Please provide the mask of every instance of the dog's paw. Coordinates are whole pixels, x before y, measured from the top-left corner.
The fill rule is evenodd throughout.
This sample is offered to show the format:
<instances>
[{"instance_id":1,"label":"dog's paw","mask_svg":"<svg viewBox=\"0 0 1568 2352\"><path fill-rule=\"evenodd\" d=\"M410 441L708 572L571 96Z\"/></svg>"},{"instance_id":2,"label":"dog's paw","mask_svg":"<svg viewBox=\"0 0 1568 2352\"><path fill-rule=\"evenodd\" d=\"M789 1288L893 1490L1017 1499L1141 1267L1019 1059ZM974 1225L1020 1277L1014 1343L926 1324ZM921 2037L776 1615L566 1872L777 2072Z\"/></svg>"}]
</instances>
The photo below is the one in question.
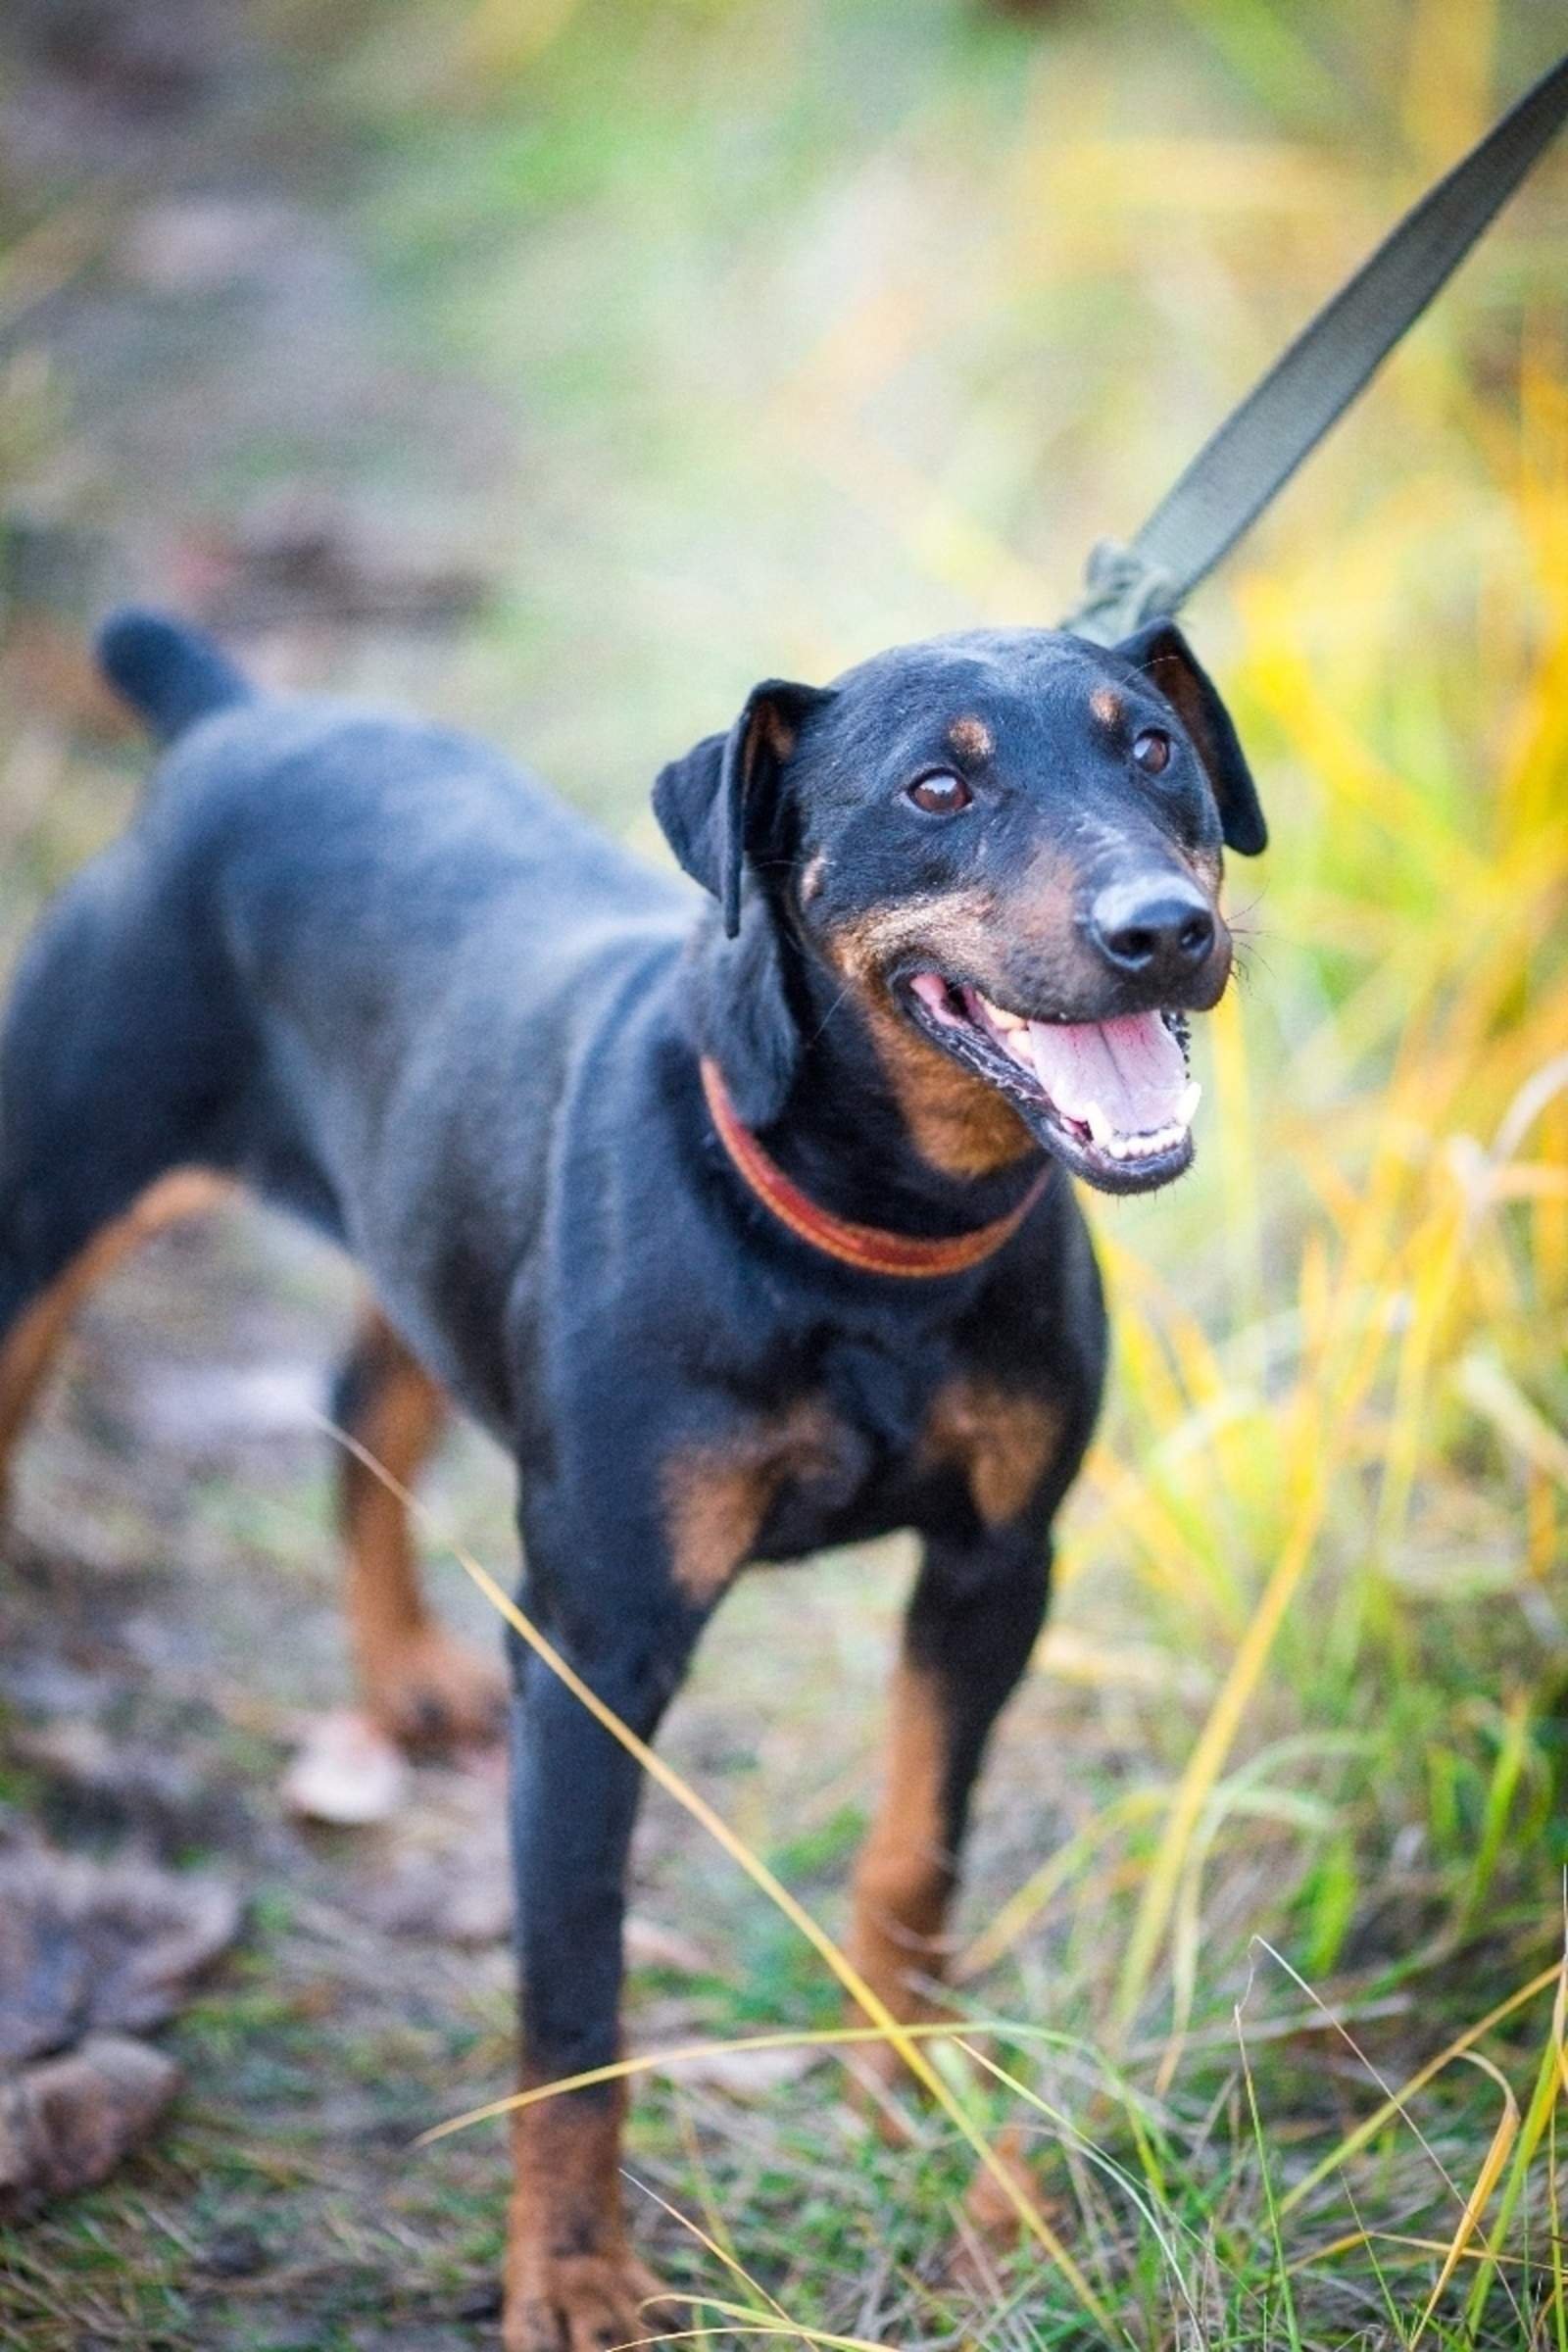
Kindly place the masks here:
<instances>
[{"instance_id":1,"label":"dog's paw","mask_svg":"<svg viewBox=\"0 0 1568 2352\"><path fill-rule=\"evenodd\" d=\"M368 1710L384 1733L407 1748L417 1750L486 1743L499 1738L504 1721L508 1680L499 1662L481 1655L436 1627L428 1627L382 1654L367 1675L365 1696Z\"/></svg>"},{"instance_id":2,"label":"dog's paw","mask_svg":"<svg viewBox=\"0 0 1568 2352\"><path fill-rule=\"evenodd\" d=\"M541 2248L528 2248L514 2254L503 2325L503 2352L610 2352L612 2346L638 2343L682 2324L653 2276L626 2251L554 2255Z\"/></svg>"}]
</instances>

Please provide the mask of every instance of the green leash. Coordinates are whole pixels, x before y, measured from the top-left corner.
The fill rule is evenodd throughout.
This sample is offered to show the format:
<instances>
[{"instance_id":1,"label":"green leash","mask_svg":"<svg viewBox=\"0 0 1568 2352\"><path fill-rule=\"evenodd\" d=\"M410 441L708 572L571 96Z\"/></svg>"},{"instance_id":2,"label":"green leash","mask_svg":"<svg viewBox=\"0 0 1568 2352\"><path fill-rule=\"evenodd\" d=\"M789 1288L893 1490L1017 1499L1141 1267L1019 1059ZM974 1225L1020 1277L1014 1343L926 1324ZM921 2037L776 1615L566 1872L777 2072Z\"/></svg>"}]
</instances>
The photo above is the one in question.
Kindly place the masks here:
<instances>
[{"instance_id":1,"label":"green leash","mask_svg":"<svg viewBox=\"0 0 1568 2352\"><path fill-rule=\"evenodd\" d=\"M1388 357L1531 170L1568 116L1567 55L1527 92L1451 171L1428 192L1310 322L1209 440L1130 543L1101 542L1088 561L1085 595L1063 625L1095 642L1110 644L1152 618L1172 613L1266 508Z\"/></svg>"}]
</instances>

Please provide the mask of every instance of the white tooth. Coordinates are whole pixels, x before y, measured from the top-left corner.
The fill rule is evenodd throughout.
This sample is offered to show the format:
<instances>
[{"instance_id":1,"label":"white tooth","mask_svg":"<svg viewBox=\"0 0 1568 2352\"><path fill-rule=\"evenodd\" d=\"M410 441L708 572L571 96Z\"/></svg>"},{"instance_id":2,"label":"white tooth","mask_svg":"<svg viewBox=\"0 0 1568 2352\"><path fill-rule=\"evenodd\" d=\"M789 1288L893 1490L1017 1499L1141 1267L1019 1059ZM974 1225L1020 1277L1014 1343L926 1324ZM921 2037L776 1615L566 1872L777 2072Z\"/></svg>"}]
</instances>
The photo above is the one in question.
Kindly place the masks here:
<instances>
[{"instance_id":1,"label":"white tooth","mask_svg":"<svg viewBox=\"0 0 1568 2352\"><path fill-rule=\"evenodd\" d=\"M1100 1146L1112 1149L1117 1132L1113 1124L1097 1102L1090 1102L1076 1114L1088 1125L1093 1141Z\"/></svg>"},{"instance_id":2,"label":"white tooth","mask_svg":"<svg viewBox=\"0 0 1568 2352\"><path fill-rule=\"evenodd\" d=\"M1034 1060L1025 1027L1021 1025L1018 1030L1008 1032L1004 1039L1005 1051L1028 1071L1034 1073Z\"/></svg>"},{"instance_id":3,"label":"white tooth","mask_svg":"<svg viewBox=\"0 0 1568 2352\"><path fill-rule=\"evenodd\" d=\"M1179 1127L1185 1128L1191 1126L1201 1097L1201 1084L1194 1079L1185 1088L1177 1105L1176 1120Z\"/></svg>"},{"instance_id":4,"label":"white tooth","mask_svg":"<svg viewBox=\"0 0 1568 2352\"><path fill-rule=\"evenodd\" d=\"M998 1006L980 994L979 1000L989 1017L999 1029L1004 1031L1026 1030L1029 1025L1024 1018Z\"/></svg>"}]
</instances>

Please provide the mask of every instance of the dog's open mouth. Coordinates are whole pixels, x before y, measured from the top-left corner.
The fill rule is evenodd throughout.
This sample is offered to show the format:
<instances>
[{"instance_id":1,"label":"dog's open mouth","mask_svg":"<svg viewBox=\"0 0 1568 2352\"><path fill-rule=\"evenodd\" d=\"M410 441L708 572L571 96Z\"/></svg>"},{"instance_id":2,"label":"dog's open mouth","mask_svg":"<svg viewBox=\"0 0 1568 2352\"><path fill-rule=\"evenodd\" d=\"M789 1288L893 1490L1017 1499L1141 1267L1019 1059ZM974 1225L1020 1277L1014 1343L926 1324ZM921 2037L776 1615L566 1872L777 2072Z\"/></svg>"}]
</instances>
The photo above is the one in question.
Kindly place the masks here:
<instances>
[{"instance_id":1,"label":"dog's open mouth","mask_svg":"<svg viewBox=\"0 0 1568 2352\"><path fill-rule=\"evenodd\" d=\"M912 1018L947 1051L1007 1095L1038 1138L1073 1170L1103 1191L1124 1192L1153 1189L1185 1171L1193 1155L1191 1128L1200 1092L1188 1071L1186 1019L1178 1011L1149 1010L1092 1023L1027 1018L998 1006L976 989L923 969L908 977L906 996Z\"/></svg>"}]
</instances>

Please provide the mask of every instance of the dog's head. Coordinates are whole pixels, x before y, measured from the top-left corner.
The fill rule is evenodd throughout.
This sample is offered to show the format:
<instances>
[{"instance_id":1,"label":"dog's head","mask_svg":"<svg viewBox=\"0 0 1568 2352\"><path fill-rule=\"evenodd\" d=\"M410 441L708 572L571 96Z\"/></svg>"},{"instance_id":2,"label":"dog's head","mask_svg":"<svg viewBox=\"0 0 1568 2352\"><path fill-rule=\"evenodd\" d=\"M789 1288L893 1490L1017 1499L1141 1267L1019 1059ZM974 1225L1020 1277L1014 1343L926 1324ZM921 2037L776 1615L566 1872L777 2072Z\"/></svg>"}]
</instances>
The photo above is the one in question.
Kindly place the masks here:
<instances>
[{"instance_id":1,"label":"dog's head","mask_svg":"<svg viewBox=\"0 0 1568 2352\"><path fill-rule=\"evenodd\" d=\"M758 686L732 728L662 770L654 805L681 865L720 901L727 932L752 936L752 984L763 985L765 954L783 942L823 968L858 1005L917 1135L941 1136L956 1167L964 1154L952 1141L965 1125L997 1163L1032 1136L1078 1174L1108 1192L1153 1189L1188 1167L1197 1092L1187 1073L1187 1016L1216 1004L1231 972L1231 940L1217 904L1223 847L1256 855L1267 837L1255 791L1229 715L1177 627L1161 620L1109 652L1056 631L977 632L889 651L820 690L776 680ZM789 1056L775 1036L768 1047L776 1080Z\"/></svg>"}]
</instances>

